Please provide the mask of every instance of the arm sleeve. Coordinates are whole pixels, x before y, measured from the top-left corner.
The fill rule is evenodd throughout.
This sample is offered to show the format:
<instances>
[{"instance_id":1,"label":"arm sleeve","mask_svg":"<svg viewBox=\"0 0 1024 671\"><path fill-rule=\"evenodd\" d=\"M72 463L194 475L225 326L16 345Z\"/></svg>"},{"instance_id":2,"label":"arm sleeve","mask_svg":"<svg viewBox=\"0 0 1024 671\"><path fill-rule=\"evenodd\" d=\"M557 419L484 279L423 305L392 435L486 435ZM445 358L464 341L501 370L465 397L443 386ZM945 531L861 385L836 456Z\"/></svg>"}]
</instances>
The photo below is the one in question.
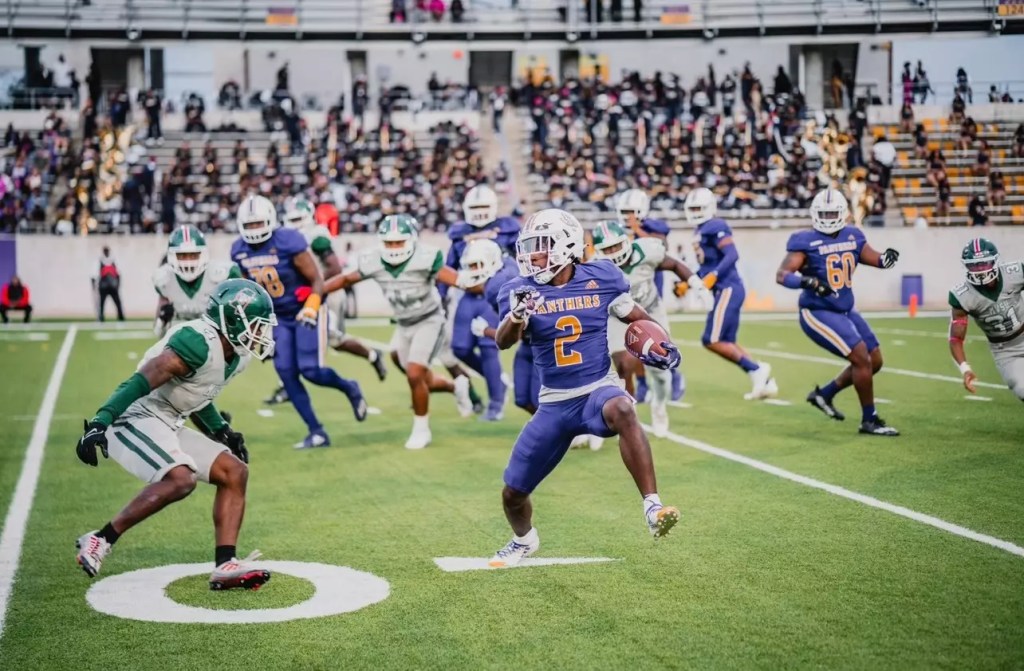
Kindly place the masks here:
<instances>
[{"instance_id":1,"label":"arm sleeve","mask_svg":"<svg viewBox=\"0 0 1024 671\"><path fill-rule=\"evenodd\" d=\"M505 282L497 291L497 298L499 319L503 320L510 310L510 293L514 288L512 282Z\"/></svg>"},{"instance_id":2,"label":"arm sleeve","mask_svg":"<svg viewBox=\"0 0 1024 671\"><path fill-rule=\"evenodd\" d=\"M209 355L209 346L205 338L190 326L185 326L173 334L166 344L166 348L175 352L188 366L194 372L205 363Z\"/></svg>"},{"instance_id":3,"label":"arm sleeve","mask_svg":"<svg viewBox=\"0 0 1024 671\"><path fill-rule=\"evenodd\" d=\"M149 384L141 373L136 372L129 379L122 383L104 403L97 412L92 421L108 426L121 415L132 403L150 392Z\"/></svg>"},{"instance_id":4,"label":"arm sleeve","mask_svg":"<svg viewBox=\"0 0 1024 671\"><path fill-rule=\"evenodd\" d=\"M430 270L430 277L432 278L436 276L439 272L445 265L444 256L442 252L438 250L435 257Z\"/></svg>"},{"instance_id":5,"label":"arm sleeve","mask_svg":"<svg viewBox=\"0 0 1024 671\"><path fill-rule=\"evenodd\" d=\"M720 276L732 269L735 265L738 259L738 253L735 244L730 243L722 249L723 257L717 266L714 272Z\"/></svg>"},{"instance_id":6,"label":"arm sleeve","mask_svg":"<svg viewBox=\"0 0 1024 671\"><path fill-rule=\"evenodd\" d=\"M323 236L318 236L312 242L310 246L315 256L322 261L330 255L334 253L333 248L328 238Z\"/></svg>"},{"instance_id":7,"label":"arm sleeve","mask_svg":"<svg viewBox=\"0 0 1024 671\"><path fill-rule=\"evenodd\" d=\"M194 421L197 420L212 434L216 433L227 425L220 413L211 401L192 415Z\"/></svg>"},{"instance_id":8,"label":"arm sleeve","mask_svg":"<svg viewBox=\"0 0 1024 671\"><path fill-rule=\"evenodd\" d=\"M799 234L793 234L787 242L786 249L787 252L805 252L806 248L799 236Z\"/></svg>"},{"instance_id":9,"label":"arm sleeve","mask_svg":"<svg viewBox=\"0 0 1024 671\"><path fill-rule=\"evenodd\" d=\"M950 291L948 295L948 302L951 307L957 309L966 311L962 306L952 291Z\"/></svg>"}]
</instances>

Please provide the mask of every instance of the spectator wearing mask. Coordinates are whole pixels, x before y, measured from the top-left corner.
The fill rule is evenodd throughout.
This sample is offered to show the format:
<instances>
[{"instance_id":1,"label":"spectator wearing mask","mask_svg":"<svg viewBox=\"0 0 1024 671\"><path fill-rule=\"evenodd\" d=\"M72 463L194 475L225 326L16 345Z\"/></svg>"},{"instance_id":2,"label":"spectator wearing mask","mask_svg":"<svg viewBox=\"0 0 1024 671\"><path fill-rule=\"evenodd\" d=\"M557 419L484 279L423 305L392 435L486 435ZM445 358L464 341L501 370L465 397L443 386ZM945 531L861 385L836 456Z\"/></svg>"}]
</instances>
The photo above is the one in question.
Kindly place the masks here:
<instances>
[{"instance_id":1,"label":"spectator wearing mask","mask_svg":"<svg viewBox=\"0 0 1024 671\"><path fill-rule=\"evenodd\" d=\"M32 310L29 288L23 285L19 277L15 275L0 289L0 317L4 324L9 323L8 312L13 311L22 311L24 324L30 322Z\"/></svg>"},{"instance_id":2,"label":"spectator wearing mask","mask_svg":"<svg viewBox=\"0 0 1024 671\"><path fill-rule=\"evenodd\" d=\"M101 322L105 321L105 306L107 298L111 298L114 303L119 321L125 321L119 290L120 278L118 269L108 246L104 246L99 262L99 271L98 290L99 294L98 317Z\"/></svg>"},{"instance_id":3,"label":"spectator wearing mask","mask_svg":"<svg viewBox=\"0 0 1024 671\"><path fill-rule=\"evenodd\" d=\"M971 226L983 226L988 224L988 220L985 194L977 194L971 200L968 207L968 215L971 221Z\"/></svg>"}]
</instances>

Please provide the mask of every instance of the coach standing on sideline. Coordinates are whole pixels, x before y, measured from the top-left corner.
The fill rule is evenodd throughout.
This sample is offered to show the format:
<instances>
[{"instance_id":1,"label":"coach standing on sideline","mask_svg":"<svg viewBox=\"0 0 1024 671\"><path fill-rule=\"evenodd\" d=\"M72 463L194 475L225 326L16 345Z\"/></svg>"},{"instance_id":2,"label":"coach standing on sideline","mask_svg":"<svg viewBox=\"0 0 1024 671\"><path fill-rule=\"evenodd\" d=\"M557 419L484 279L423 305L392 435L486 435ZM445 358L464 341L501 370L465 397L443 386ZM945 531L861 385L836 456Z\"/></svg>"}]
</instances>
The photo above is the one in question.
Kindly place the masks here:
<instances>
[{"instance_id":1,"label":"coach standing on sideline","mask_svg":"<svg viewBox=\"0 0 1024 671\"><path fill-rule=\"evenodd\" d=\"M119 292L120 278L118 269L108 246L104 246L102 255L99 261L100 266L98 288L99 293L98 316L100 322L105 321L104 312L107 297L112 298L117 311L118 321L125 321Z\"/></svg>"}]
</instances>

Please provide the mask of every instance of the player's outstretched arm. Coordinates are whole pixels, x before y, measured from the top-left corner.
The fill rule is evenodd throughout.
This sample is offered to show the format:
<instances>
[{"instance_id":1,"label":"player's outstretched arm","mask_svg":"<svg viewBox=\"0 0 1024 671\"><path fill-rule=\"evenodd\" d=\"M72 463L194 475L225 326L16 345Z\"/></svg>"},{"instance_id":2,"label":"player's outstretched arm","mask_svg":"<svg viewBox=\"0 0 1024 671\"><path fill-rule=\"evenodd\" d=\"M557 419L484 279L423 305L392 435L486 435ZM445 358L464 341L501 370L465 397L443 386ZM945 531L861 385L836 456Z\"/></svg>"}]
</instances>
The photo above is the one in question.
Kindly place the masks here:
<instances>
[{"instance_id":1,"label":"player's outstretched arm","mask_svg":"<svg viewBox=\"0 0 1024 671\"><path fill-rule=\"evenodd\" d=\"M321 261L324 267L323 276L325 281L330 278L341 275L343 271L341 263L337 255L333 251L329 251L320 257ZM325 288L325 294L327 293Z\"/></svg>"},{"instance_id":2,"label":"player's outstretched arm","mask_svg":"<svg viewBox=\"0 0 1024 671\"><path fill-rule=\"evenodd\" d=\"M804 276L800 271L804 264L806 259L805 253L801 251L790 251L784 259L777 272L776 279L777 283L787 288L801 290L805 289L811 291L819 296L826 296L832 293L832 289L827 284L812 276Z\"/></svg>"},{"instance_id":3,"label":"player's outstretched arm","mask_svg":"<svg viewBox=\"0 0 1024 671\"><path fill-rule=\"evenodd\" d=\"M454 287L465 290L468 293L479 294L483 294L484 290L484 284L478 281L479 277L465 270L457 271L452 267L446 265L441 268L436 275L436 279L439 285Z\"/></svg>"},{"instance_id":4,"label":"player's outstretched arm","mask_svg":"<svg viewBox=\"0 0 1024 671\"><path fill-rule=\"evenodd\" d=\"M967 361L964 346L968 325L968 313L960 308L952 307L949 331L949 346L951 355L962 375L964 387L971 393L976 393L975 382L977 378Z\"/></svg>"},{"instance_id":5,"label":"player's outstretched arm","mask_svg":"<svg viewBox=\"0 0 1024 671\"><path fill-rule=\"evenodd\" d=\"M337 275L326 280L324 287L325 295L336 291L343 290L362 281L364 278L360 271L356 270L345 274Z\"/></svg>"},{"instance_id":6,"label":"player's outstretched arm","mask_svg":"<svg viewBox=\"0 0 1024 671\"><path fill-rule=\"evenodd\" d=\"M861 251L860 258L865 264L884 269L888 269L894 266L899 258L899 252L892 248L888 248L883 252L879 252L873 248L869 244L865 244Z\"/></svg>"}]
</instances>

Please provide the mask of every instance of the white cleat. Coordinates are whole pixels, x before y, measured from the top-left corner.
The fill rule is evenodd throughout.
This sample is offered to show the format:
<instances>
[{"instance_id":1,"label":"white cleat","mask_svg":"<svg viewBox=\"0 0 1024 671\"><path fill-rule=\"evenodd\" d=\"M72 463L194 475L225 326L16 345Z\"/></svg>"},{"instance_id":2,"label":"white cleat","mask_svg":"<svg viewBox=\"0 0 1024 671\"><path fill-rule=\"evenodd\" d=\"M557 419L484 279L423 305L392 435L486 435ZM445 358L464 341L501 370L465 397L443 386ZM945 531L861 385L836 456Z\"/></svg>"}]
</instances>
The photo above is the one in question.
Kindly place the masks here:
<instances>
[{"instance_id":1,"label":"white cleat","mask_svg":"<svg viewBox=\"0 0 1024 671\"><path fill-rule=\"evenodd\" d=\"M772 381L771 372L771 365L764 363L760 363L759 369L748 372L752 383L752 391L744 395L744 400L758 400L767 398L768 388L769 381ZM777 392L777 386L775 391Z\"/></svg>"},{"instance_id":2,"label":"white cleat","mask_svg":"<svg viewBox=\"0 0 1024 671\"><path fill-rule=\"evenodd\" d=\"M765 392L763 398L774 398L778 396L778 386L774 378L770 378L767 383L765 388Z\"/></svg>"},{"instance_id":3,"label":"white cleat","mask_svg":"<svg viewBox=\"0 0 1024 671\"><path fill-rule=\"evenodd\" d=\"M112 546L104 539L96 535L99 529L85 534L76 540L76 546L78 550L77 561L89 578L94 577L99 573L103 559L111 552Z\"/></svg>"},{"instance_id":4,"label":"white cleat","mask_svg":"<svg viewBox=\"0 0 1024 671\"><path fill-rule=\"evenodd\" d=\"M570 444L569 449L580 449L589 446L589 436L585 434L580 434L573 438Z\"/></svg>"},{"instance_id":5,"label":"white cleat","mask_svg":"<svg viewBox=\"0 0 1024 671\"><path fill-rule=\"evenodd\" d=\"M596 435L587 435L587 444L591 451L599 451L603 446L604 438Z\"/></svg>"},{"instance_id":6,"label":"white cleat","mask_svg":"<svg viewBox=\"0 0 1024 671\"><path fill-rule=\"evenodd\" d=\"M646 511L646 519L650 533L657 539L667 535L678 522L680 518L680 513L678 509L672 506L667 506L655 505Z\"/></svg>"},{"instance_id":7,"label":"white cleat","mask_svg":"<svg viewBox=\"0 0 1024 671\"><path fill-rule=\"evenodd\" d=\"M668 435L669 427L669 421L666 402L652 402L651 407L651 411L653 434L659 438L663 438Z\"/></svg>"},{"instance_id":8,"label":"white cleat","mask_svg":"<svg viewBox=\"0 0 1024 671\"><path fill-rule=\"evenodd\" d=\"M468 377L464 375L460 375L454 379L454 395L458 411L461 417L465 418L473 415L473 404L469 393L470 385L470 381Z\"/></svg>"},{"instance_id":9,"label":"white cleat","mask_svg":"<svg viewBox=\"0 0 1024 671\"><path fill-rule=\"evenodd\" d=\"M521 544L512 540L492 557L489 562L489 566L497 568L507 568L516 566L524 559L535 553L540 547L539 538L536 543L530 544Z\"/></svg>"},{"instance_id":10,"label":"white cleat","mask_svg":"<svg viewBox=\"0 0 1024 671\"><path fill-rule=\"evenodd\" d=\"M216 567L210 576L209 585L211 590L222 590L238 588L256 590L270 580L271 575L269 571L253 567L250 563L262 556L259 550L255 550L243 560L233 558Z\"/></svg>"},{"instance_id":11,"label":"white cleat","mask_svg":"<svg viewBox=\"0 0 1024 671\"><path fill-rule=\"evenodd\" d=\"M405 444L405 448L411 450L417 450L426 448L432 442L432 434L429 428L425 430L419 429L421 430L414 429L410 436Z\"/></svg>"}]
</instances>

